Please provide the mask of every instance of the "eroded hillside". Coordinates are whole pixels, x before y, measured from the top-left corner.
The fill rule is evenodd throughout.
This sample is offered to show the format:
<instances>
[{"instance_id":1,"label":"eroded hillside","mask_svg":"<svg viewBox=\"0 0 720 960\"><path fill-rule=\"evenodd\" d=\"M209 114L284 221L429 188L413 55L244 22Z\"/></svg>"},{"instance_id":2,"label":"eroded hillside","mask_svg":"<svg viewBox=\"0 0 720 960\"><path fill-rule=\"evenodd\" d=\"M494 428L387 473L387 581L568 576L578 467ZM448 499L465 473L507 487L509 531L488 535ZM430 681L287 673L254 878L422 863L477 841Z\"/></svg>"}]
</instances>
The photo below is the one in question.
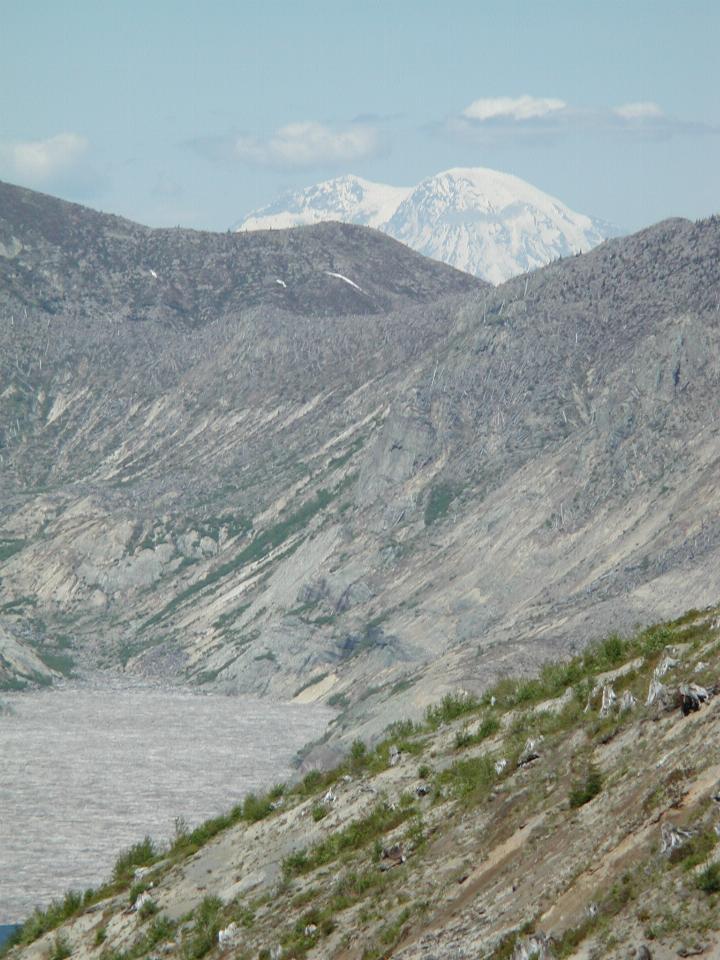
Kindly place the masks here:
<instances>
[{"instance_id":1,"label":"eroded hillside","mask_svg":"<svg viewBox=\"0 0 720 960\"><path fill-rule=\"evenodd\" d=\"M374 735L397 716L417 716L445 690L481 691L496 675L581 646L606 631L713 602L720 593L717 523L720 221L670 221L493 289L416 256L380 271L387 249L402 260L404 248L368 230L337 225L253 235L268 258L262 302L224 296L220 252L239 239L145 229L64 206L91 238L120 236L137 266L153 244L202 301L197 322L176 322L172 298L162 292L138 323L117 307L104 322L100 305L129 299L135 275L119 254L98 292L80 267L56 311L40 296L20 308L46 281L39 260L6 304L16 304L2 320L2 531L0 615L4 634L57 669L76 659L285 698L324 699L342 710L332 738ZM354 298L352 306L322 297L305 311L282 309L275 254L281 245L313 290L318 276ZM388 292L402 270L413 271L414 285L396 286L375 312L363 312L361 292L375 282ZM86 241L66 244L41 218L33 230L68 263ZM27 249L6 238L5 269L17 272ZM205 285L195 266L204 256L211 265ZM344 260L326 260L344 237ZM29 197L42 211L48 198Z\"/></svg>"},{"instance_id":2,"label":"eroded hillside","mask_svg":"<svg viewBox=\"0 0 720 960\"><path fill-rule=\"evenodd\" d=\"M450 696L428 711L422 723L397 723L373 750L356 740L344 764L328 773L310 772L294 786L279 786L264 797L247 797L233 811L190 832L181 828L171 849L159 851L146 839L118 858L113 879L102 890L75 895L28 919L9 955L18 960L45 960L46 956L127 960L149 956L267 958L316 958L434 960L560 958L624 960L629 956L667 960L680 956L717 957L720 882L720 637L716 610L692 611L675 623L655 625L624 640L615 634L572 660L546 665L538 676L523 680L506 678L480 699Z\"/></svg>"}]
</instances>

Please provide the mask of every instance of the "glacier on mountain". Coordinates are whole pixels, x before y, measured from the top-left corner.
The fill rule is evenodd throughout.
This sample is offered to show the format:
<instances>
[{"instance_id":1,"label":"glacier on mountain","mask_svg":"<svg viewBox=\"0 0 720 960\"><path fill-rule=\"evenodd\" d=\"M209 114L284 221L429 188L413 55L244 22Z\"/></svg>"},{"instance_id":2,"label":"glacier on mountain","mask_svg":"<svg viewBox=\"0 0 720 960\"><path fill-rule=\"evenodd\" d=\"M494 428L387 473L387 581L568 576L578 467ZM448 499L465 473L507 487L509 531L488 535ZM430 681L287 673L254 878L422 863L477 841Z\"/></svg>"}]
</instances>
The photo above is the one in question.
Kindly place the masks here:
<instances>
[{"instance_id":1,"label":"glacier on mountain","mask_svg":"<svg viewBox=\"0 0 720 960\"><path fill-rule=\"evenodd\" d=\"M393 187L349 175L318 183L304 190L285 194L273 203L251 213L234 228L240 230L283 228L334 220L377 228L417 251L497 284L515 275L535 269L555 259L586 251L621 232L608 223L574 211L558 200L514 175L480 167L450 169L422 181L415 187Z\"/></svg>"}]
</instances>

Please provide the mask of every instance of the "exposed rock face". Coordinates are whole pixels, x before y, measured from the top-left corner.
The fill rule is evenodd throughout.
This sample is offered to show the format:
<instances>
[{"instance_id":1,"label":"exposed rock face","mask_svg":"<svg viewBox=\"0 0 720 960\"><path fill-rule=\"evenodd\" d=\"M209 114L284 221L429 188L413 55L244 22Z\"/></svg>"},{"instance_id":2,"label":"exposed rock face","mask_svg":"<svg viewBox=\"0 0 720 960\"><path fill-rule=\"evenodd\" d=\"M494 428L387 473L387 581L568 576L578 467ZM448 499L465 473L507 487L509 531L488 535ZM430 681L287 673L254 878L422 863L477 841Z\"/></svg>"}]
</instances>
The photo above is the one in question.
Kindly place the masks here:
<instances>
[{"instance_id":1,"label":"exposed rock face","mask_svg":"<svg viewBox=\"0 0 720 960\"><path fill-rule=\"evenodd\" d=\"M0 339L0 617L13 632L28 630L38 646L68 637L77 655L139 671L167 673L232 689L291 698L312 692L351 712L335 730L366 734L458 687L473 691L520 659L527 666L616 627L706 604L720 594L720 527L713 511L720 440L712 427L720 377L715 288L720 278L720 223L671 221L491 290L478 281L424 260L369 230L340 225L228 237L151 230L5 186L0 192L0 221L23 249L1 262ZM281 266L297 280L296 299L274 282ZM372 304L341 278L338 273L372 294Z\"/></svg>"}]
</instances>

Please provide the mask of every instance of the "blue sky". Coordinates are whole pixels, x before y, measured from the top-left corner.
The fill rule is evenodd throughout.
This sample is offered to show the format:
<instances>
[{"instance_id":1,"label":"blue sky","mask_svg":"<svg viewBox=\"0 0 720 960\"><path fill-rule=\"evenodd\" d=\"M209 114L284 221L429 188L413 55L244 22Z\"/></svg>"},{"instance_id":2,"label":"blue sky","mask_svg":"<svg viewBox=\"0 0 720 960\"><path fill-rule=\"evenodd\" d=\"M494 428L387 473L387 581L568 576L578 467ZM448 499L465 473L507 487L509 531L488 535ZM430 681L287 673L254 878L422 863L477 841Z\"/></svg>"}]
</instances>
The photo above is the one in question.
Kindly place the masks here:
<instances>
[{"instance_id":1,"label":"blue sky","mask_svg":"<svg viewBox=\"0 0 720 960\"><path fill-rule=\"evenodd\" d=\"M346 0L263 0L67 0L0 0L0 177L146 223L222 230L283 191L348 172L403 186L453 166L487 166L517 174L575 208L633 230L668 216L702 217L720 211L720 71L716 46L720 35L720 4L715 0L600 0L517 0L461 2Z\"/></svg>"}]
</instances>

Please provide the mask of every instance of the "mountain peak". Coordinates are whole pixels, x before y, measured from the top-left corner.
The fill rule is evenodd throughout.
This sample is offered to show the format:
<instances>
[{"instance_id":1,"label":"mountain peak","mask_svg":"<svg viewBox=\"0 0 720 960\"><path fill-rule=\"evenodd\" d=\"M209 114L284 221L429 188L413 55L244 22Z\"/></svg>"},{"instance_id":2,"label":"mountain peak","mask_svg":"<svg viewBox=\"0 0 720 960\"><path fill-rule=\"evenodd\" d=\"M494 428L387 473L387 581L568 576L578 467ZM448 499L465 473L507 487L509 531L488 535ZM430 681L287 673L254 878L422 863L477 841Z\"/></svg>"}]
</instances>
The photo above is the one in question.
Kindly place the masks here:
<instances>
[{"instance_id":1,"label":"mountain peak","mask_svg":"<svg viewBox=\"0 0 720 960\"><path fill-rule=\"evenodd\" d=\"M382 229L382 225L388 221L402 201L408 196L413 188L395 187L371 182L353 174L349 174L321 182L301 191L285 193L276 201L252 213L234 228L238 231L247 231L259 229L276 229L316 223L326 220L338 220Z\"/></svg>"},{"instance_id":2,"label":"mountain peak","mask_svg":"<svg viewBox=\"0 0 720 960\"><path fill-rule=\"evenodd\" d=\"M413 188L396 187L375 183L353 175L341 176L284 196L248 216L235 228L241 231L296 226L332 219L375 227L420 252L496 284L559 258L588 250L619 231L603 222L572 210L561 201L514 175L482 167L455 167L426 178Z\"/></svg>"}]
</instances>

